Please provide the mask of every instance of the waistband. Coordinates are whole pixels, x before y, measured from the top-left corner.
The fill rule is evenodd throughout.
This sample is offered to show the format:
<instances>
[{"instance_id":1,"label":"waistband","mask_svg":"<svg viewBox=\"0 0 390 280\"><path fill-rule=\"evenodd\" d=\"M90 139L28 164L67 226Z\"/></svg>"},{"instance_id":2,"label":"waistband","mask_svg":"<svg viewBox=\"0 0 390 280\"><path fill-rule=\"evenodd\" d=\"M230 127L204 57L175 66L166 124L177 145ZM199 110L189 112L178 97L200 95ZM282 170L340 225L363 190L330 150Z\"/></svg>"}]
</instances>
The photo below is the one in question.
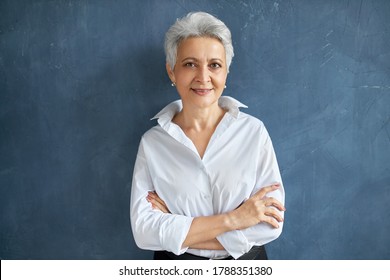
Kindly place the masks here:
<instances>
[{"instance_id":1,"label":"waistband","mask_svg":"<svg viewBox=\"0 0 390 280\"><path fill-rule=\"evenodd\" d=\"M210 260L210 258L198 256L189 253L185 253L180 255L175 255L174 253L166 251L155 251L154 255L154 259L157 260ZM253 246L249 251L238 258L238 260L266 260L268 259L264 246ZM234 260L233 256L229 256L229 257L221 259L215 259L218 260Z\"/></svg>"}]
</instances>

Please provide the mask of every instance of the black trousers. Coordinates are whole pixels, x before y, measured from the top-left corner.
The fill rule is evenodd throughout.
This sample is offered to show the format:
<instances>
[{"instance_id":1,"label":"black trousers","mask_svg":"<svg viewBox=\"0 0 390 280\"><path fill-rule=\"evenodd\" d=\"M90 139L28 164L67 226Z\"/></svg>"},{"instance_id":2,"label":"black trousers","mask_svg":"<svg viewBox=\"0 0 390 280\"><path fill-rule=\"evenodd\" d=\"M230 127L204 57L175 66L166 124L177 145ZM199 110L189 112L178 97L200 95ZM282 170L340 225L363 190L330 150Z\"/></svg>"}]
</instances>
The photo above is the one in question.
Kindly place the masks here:
<instances>
[{"instance_id":1,"label":"black trousers","mask_svg":"<svg viewBox=\"0 0 390 280\"><path fill-rule=\"evenodd\" d=\"M197 256L189 253L185 253L181 255L176 255L173 253L166 251L155 251L154 254L154 260L208 260L209 258ZM268 258L264 246L253 246L250 251L238 258L238 260L268 260ZM234 260L234 258L230 256L228 257L221 260Z\"/></svg>"}]
</instances>

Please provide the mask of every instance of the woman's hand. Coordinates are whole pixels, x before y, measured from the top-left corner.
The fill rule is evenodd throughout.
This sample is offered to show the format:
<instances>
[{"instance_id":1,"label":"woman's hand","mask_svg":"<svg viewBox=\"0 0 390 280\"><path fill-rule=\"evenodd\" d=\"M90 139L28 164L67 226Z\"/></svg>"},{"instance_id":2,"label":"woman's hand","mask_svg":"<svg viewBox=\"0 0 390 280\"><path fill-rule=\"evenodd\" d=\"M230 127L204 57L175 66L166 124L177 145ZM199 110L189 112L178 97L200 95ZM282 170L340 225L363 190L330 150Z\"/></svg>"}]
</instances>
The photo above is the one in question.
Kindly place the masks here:
<instances>
[{"instance_id":1,"label":"woman's hand","mask_svg":"<svg viewBox=\"0 0 390 280\"><path fill-rule=\"evenodd\" d=\"M277 190L281 185L276 184L274 185L268 186L261 189L236 209L229 213L228 214L231 219L231 221L235 226L236 229L244 229L260 223L265 222L269 224L275 228L279 228L279 222L283 222L283 218L280 213L280 211L286 211L285 207L276 199L271 197L267 197L266 194L273 191Z\"/></svg>"},{"instance_id":2,"label":"woman's hand","mask_svg":"<svg viewBox=\"0 0 390 280\"><path fill-rule=\"evenodd\" d=\"M155 209L157 209L163 212L164 213L171 213L168 208L164 201L158 196L156 192L148 192L147 201L152 204L152 208Z\"/></svg>"}]
</instances>

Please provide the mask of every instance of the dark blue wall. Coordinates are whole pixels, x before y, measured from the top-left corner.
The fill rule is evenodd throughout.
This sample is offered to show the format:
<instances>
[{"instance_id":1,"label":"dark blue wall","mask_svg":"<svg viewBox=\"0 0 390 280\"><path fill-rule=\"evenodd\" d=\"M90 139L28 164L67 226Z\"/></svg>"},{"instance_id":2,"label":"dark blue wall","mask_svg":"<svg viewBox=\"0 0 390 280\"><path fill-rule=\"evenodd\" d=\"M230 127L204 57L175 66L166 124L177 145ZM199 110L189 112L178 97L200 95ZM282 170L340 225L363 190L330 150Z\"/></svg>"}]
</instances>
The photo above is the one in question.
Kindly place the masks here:
<instances>
[{"instance_id":1,"label":"dark blue wall","mask_svg":"<svg viewBox=\"0 0 390 280\"><path fill-rule=\"evenodd\" d=\"M236 55L233 61L225 94L235 97L248 105L247 112L263 120L268 128L274 143L286 189L286 221L283 235L267 247L271 259L390 259L390 1L310 1L107 1L27 1L1 0L0 8L0 259L150 259L151 253L137 248L133 240L129 223L129 196L133 165L141 135L155 123L148 120L164 105L178 97L165 72L165 59L162 46L164 33L176 18L194 10L207 11L219 17L231 28Z\"/></svg>"}]
</instances>

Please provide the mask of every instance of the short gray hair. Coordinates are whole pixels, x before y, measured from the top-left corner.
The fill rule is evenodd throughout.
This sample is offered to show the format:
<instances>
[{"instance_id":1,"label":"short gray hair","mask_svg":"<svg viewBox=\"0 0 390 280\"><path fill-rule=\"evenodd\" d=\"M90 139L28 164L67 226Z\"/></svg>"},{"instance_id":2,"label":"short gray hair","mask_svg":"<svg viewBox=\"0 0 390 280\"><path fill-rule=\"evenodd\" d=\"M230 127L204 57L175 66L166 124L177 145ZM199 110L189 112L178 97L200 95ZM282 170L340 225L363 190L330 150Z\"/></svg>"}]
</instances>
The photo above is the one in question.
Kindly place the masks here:
<instances>
[{"instance_id":1,"label":"short gray hair","mask_svg":"<svg viewBox=\"0 0 390 280\"><path fill-rule=\"evenodd\" d=\"M222 21L207 13L203 12L192 12L181 18L176 20L176 22L170 27L165 36L165 41L164 46L166 57L166 61L173 70L176 63L178 45L185 39L192 37L209 37L218 39L223 45L225 50L226 55L227 71L229 69L234 53L231 37L231 33L227 26Z\"/></svg>"}]
</instances>

